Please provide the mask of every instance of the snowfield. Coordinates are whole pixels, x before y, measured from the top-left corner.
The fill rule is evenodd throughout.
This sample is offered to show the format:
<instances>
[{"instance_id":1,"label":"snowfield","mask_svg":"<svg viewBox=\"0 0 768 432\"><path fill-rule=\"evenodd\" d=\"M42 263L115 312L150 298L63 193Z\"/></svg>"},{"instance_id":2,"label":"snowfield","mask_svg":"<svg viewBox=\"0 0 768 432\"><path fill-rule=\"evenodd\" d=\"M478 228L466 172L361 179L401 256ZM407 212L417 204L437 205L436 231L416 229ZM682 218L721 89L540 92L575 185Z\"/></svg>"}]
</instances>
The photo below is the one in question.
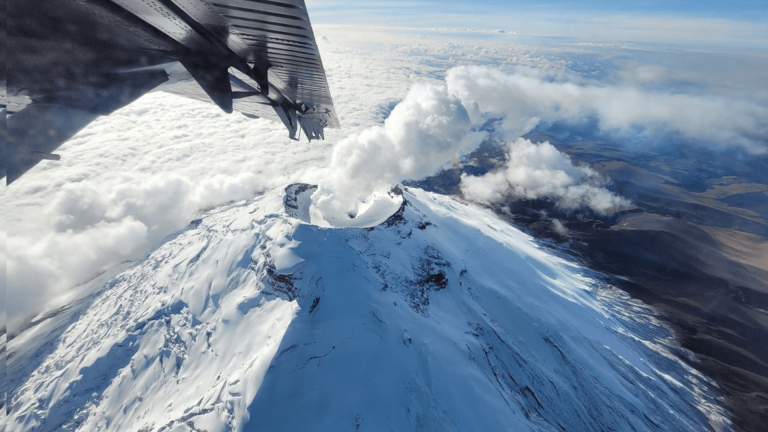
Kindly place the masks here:
<instances>
[{"instance_id":1,"label":"snowfield","mask_svg":"<svg viewBox=\"0 0 768 432\"><path fill-rule=\"evenodd\" d=\"M168 237L158 249L137 262L126 263L90 282L83 290L92 293L35 321L32 326L8 342L8 431L361 431L690 430L731 430L713 383L679 360L685 354L649 309L600 282L598 275L553 253L484 209L416 189L405 189L396 212L377 226L336 228L312 225L306 187L293 186L212 210L183 230ZM382 212L373 203L368 218L378 223Z\"/></svg>"}]
</instances>

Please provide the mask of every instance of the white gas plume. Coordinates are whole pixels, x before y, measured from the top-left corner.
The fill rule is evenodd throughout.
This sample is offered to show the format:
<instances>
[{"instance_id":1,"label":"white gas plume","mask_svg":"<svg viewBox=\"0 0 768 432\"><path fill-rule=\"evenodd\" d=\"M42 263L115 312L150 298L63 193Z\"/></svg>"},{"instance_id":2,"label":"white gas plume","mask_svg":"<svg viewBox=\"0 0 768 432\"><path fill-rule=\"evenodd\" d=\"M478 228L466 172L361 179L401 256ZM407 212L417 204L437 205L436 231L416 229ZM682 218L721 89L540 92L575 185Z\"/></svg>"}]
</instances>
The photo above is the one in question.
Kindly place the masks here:
<instances>
[{"instance_id":1,"label":"white gas plume","mask_svg":"<svg viewBox=\"0 0 768 432\"><path fill-rule=\"evenodd\" d=\"M335 145L330 166L331 175L322 181L313 197L313 221L324 221L333 226L348 225L347 219L357 215L359 200L364 200L376 190L406 179L420 179L430 175L442 168L458 162L461 155L472 151L480 144L485 134L471 131L472 125L469 115L459 99L449 93L444 86L423 84L416 84L409 92L403 101L397 105L381 127L377 125L342 140Z\"/></svg>"},{"instance_id":2,"label":"white gas plume","mask_svg":"<svg viewBox=\"0 0 768 432\"><path fill-rule=\"evenodd\" d=\"M570 104L558 114L552 112L548 99L571 99L573 91L555 87L547 88L534 100L509 83L517 83L523 87L530 81L534 94L541 85L532 78L506 74L488 67L461 67L448 70L445 85L418 84L414 86L403 101L395 107L383 126L375 126L341 140L334 148L329 173L314 195L313 221L334 226L348 226L358 213L359 205L370 199L374 191L396 184L401 181L422 179L448 166L458 163L461 157L475 149L486 135L475 130L490 116L502 116L505 135L511 142L506 167L482 177L463 176L461 189L466 198L487 204L511 198L553 198L560 206L569 209L585 206L602 212L628 205L628 201L604 189L605 180L588 167L574 166L568 157L547 142L539 145L518 138L533 129L542 119L538 112L551 121L560 115L571 120L583 110L578 103Z\"/></svg>"}]
</instances>

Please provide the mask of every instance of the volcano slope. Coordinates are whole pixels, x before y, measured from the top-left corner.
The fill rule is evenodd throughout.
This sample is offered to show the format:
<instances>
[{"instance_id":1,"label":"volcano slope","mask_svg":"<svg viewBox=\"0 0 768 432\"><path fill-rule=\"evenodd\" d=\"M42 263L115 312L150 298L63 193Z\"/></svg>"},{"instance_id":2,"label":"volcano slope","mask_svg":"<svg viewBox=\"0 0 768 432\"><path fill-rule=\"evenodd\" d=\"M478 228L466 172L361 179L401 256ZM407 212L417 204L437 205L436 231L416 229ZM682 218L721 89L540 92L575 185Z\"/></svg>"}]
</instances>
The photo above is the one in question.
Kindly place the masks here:
<instances>
[{"instance_id":1,"label":"volcano slope","mask_svg":"<svg viewBox=\"0 0 768 432\"><path fill-rule=\"evenodd\" d=\"M567 214L546 203L510 203L507 208L517 226L529 227L537 238L549 237L558 242L565 242L587 262L590 268L616 276L615 284L634 297L654 306L673 326L683 346L695 353L700 362L696 367L715 380L723 390L737 426L744 431L761 431L768 421L768 312L768 186L768 155L745 155L738 152L715 151L690 145L673 145L669 148L629 149L617 141L586 139L570 134L550 133L535 134L535 140L549 140L578 162L588 164L613 181L615 191L633 202L635 209L607 217L580 211ZM551 218L558 218L569 232L564 236L551 230Z\"/></svg>"},{"instance_id":2,"label":"volcano slope","mask_svg":"<svg viewBox=\"0 0 768 432\"><path fill-rule=\"evenodd\" d=\"M656 309L684 346L696 355L691 365L715 380L724 393L736 427L744 431L762 431L768 423L768 308L768 173L768 155L751 155L729 150L707 148L697 143L666 142L655 145L640 145L598 133L590 126L555 125L542 128L525 136L533 142L548 142L570 157L574 164L589 166L611 180L610 190L630 200L633 208L612 214L600 214L585 208L563 210L551 199L512 199L489 206L497 215L595 270L611 277L610 283ZM460 195L461 174L480 175L504 165L506 156L502 139L484 142L464 166L450 169L412 185L435 192Z\"/></svg>"},{"instance_id":3,"label":"volcano slope","mask_svg":"<svg viewBox=\"0 0 768 432\"><path fill-rule=\"evenodd\" d=\"M402 203L397 212L375 227L325 228L306 223L307 187L293 186L211 211L165 241L154 253L89 283L92 294L41 318L9 342L8 431L155 431L438 430L442 431L537 430L731 430L731 424L713 383L679 358L692 355L678 346L650 309L601 281L600 275L554 254L486 210L413 188L402 191Z\"/></svg>"}]
</instances>

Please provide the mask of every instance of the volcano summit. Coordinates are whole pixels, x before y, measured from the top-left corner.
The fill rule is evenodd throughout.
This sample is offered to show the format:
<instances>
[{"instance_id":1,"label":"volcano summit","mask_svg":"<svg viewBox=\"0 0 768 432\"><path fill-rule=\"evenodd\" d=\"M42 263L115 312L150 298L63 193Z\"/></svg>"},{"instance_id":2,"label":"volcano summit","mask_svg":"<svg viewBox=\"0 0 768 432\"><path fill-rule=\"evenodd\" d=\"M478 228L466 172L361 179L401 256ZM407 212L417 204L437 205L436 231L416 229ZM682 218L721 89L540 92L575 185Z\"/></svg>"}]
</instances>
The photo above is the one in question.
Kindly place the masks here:
<instances>
[{"instance_id":1,"label":"volcano summit","mask_svg":"<svg viewBox=\"0 0 768 432\"><path fill-rule=\"evenodd\" d=\"M9 342L9 415L6 430L134 431L463 430L731 430L714 384L680 359L691 354L679 347L651 310L602 282L600 275L557 255L487 211L452 198L409 187L390 197L401 202L394 213L376 226L337 228L316 226L301 219L310 212L312 186L294 185L213 210L169 238L155 251L89 283L90 295L36 320L32 326Z\"/></svg>"}]
</instances>

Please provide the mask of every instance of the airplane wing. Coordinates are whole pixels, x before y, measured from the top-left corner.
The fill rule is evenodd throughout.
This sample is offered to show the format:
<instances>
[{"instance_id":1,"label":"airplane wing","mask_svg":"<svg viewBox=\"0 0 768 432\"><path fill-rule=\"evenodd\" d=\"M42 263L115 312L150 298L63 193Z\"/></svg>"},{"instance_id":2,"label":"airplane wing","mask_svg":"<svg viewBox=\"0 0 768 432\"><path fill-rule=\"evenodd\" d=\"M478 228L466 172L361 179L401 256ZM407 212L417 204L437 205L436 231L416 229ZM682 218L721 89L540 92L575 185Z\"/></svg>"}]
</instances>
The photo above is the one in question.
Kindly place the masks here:
<instances>
[{"instance_id":1,"label":"airplane wing","mask_svg":"<svg viewBox=\"0 0 768 432\"><path fill-rule=\"evenodd\" d=\"M298 0L0 0L7 3L7 70L5 98L1 101L6 112L6 124L0 135L7 145L4 165L8 185L43 159L59 159L55 149L96 118L128 104L147 92L160 90L214 103L227 113L238 112L253 118L260 117L283 122L293 140L303 134L310 140L324 138L324 127L339 128L325 73L304 1Z\"/></svg>"}]
</instances>

